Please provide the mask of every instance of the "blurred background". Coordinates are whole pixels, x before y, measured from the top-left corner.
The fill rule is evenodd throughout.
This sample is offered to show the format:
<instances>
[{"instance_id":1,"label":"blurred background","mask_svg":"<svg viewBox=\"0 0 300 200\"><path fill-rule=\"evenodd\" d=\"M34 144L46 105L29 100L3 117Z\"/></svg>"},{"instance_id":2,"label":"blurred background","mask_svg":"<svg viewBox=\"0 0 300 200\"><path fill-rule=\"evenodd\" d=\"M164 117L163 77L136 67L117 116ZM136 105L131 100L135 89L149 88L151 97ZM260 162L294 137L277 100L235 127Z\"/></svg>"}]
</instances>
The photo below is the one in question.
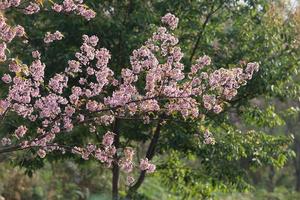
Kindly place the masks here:
<instances>
[{"instance_id":1,"label":"blurred background","mask_svg":"<svg viewBox=\"0 0 300 200\"><path fill-rule=\"evenodd\" d=\"M118 73L123 66L129 66L129 60L132 50L142 45L159 23L160 17L169 11L180 18L179 27L175 34L179 36L180 45L185 55L184 62L188 67L199 56L205 54L211 56L216 68L230 68L251 61L260 62L260 71L248 85L240 90L238 97L231 102L227 110L218 116L209 116L203 120L204 127L210 127L216 141L216 145L206 145L194 139L195 127L179 123L171 125L160 143L159 154L154 160L158 168L157 172L147 178L144 185L139 190L138 200L187 200L192 199L247 200L300 200L300 79L299 75L300 65L300 2L296 0L159 0L102 0L86 0L86 4L98 13L94 21L87 22L76 16L68 16L64 18L60 15L43 12L25 18L20 12L14 10L3 13L12 24L20 24L26 28L31 44L17 43L11 49L11 54L21 56L24 63L29 62L31 51L38 49L44 57L47 67L47 76L64 69L66 63L74 54L80 45L82 34L97 34L101 39L101 45L112 52L111 68ZM101 200L110 199L111 187L111 173L109 169L104 169L95 161L84 161L71 155L50 155L45 159L38 159L32 151L27 151L0 155L0 200ZM46 31L60 30L66 36L64 42L46 48L42 47L42 38ZM7 133L19 119L10 115L0 133L1 138ZM144 141L144 135L134 131L137 124L129 124L126 128L137 143ZM79 143L84 140L85 130L79 127L69 140ZM5 86L1 85L1 96L5 96ZM5 66L1 66L1 75L6 71ZM50 1L42 1L46 7ZM123 187L121 194L127 189Z\"/></svg>"}]
</instances>

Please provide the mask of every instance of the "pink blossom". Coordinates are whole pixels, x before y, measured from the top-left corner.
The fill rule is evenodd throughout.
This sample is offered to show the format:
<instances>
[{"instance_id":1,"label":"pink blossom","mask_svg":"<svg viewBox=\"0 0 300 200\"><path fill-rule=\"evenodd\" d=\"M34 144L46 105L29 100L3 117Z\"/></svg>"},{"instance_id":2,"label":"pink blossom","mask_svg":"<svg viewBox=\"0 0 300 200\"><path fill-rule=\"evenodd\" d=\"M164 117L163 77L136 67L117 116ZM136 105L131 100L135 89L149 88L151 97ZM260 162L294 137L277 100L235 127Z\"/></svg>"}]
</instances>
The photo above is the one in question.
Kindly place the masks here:
<instances>
[{"instance_id":1,"label":"pink blossom","mask_svg":"<svg viewBox=\"0 0 300 200\"><path fill-rule=\"evenodd\" d=\"M107 126L113 123L115 118L113 115L104 115L100 117L100 119L101 123Z\"/></svg>"},{"instance_id":2,"label":"pink blossom","mask_svg":"<svg viewBox=\"0 0 300 200\"><path fill-rule=\"evenodd\" d=\"M113 146L106 146L105 149L106 154L110 157L113 157L116 153L117 151L115 147Z\"/></svg>"},{"instance_id":3,"label":"pink blossom","mask_svg":"<svg viewBox=\"0 0 300 200\"><path fill-rule=\"evenodd\" d=\"M8 97L13 100L20 103L30 103L32 95L34 94L33 85L32 81L28 79L24 80L18 77L14 77L13 80L13 84L9 89Z\"/></svg>"},{"instance_id":4,"label":"pink blossom","mask_svg":"<svg viewBox=\"0 0 300 200\"><path fill-rule=\"evenodd\" d=\"M249 79L251 79L254 72L258 72L259 68L259 64L255 62L251 62L249 63L248 63L246 68L245 71L248 75L249 77Z\"/></svg>"},{"instance_id":5,"label":"pink blossom","mask_svg":"<svg viewBox=\"0 0 300 200\"><path fill-rule=\"evenodd\" d=\"M48 32L45 34L44 41L46 43L51 43L56 40L62 40L64 36L61 32L57 31L53 33Z\"/></svg>"},{"instance_id":6,"label":"pink blossom","mask_svg":"<svg viewBox=\"0 0 300 200\"><path fill-rule=\"evenodd\" d=\"M127 161L128 160L133 160L134 152L134 150L130 147L126 147L124 150L124 155Z\"/></svg>"},{"instance_id":7,"label":"pink blossom","mask_svg":"<svg viewBox=\"0 0 300 200\"><path fill-rule=\"evenodd\" d=\"M46 155L46 151L43 149L39 149L37 153L40 158L44 158Z\"/></svg>"},{"instance_id":8,"label":"pink blossom","mask_svg":"<svg viewBox=\"0 0 300 200\"><path fill-rule=\"evenodd\" d=\"M10 2L13 7L16 7L20 5L21 1L22 0L11 0Z\"/></svg>"},{"instance_id":9,"label":"pink blossom","mask_svg":"<svg viewBox=\"0 0 300 200\"><path fill-rule=\"evenodd\" d=\"M76 10L77 6L73 0L64 0L63 2L63 6L65 11L68 12Z\"/></svg>"},{"instance_id":10,"label":"pink blossom","mask_svg":"<svg viewBox=\"0 0 300 200\"><path fill-rule=\"evenodd\" d=\"M20 126L16 129L14 133L15 133L15 135L18 139L23 137L26 133L28 129L27 128L27 127L22 125Z\"/></svg>"},{"instance_id":11,"label":"pink blossom","mask_svg":"<svg viewBox=\"0 0 300 200\"><path fill-rule=\"evenodd\" d=\"M141 70L146 69L150 69L158 65L158 61L154 54L146 47L144 46L137 50L133 50L133 54L130 58L131 65L134 73L138 74Z\"/></svg>"},{"instance_id":12,"label":"pink blossom","mask_svg":"<svg viewBox=\"0 0 300 200\"><path fill-rule=\"evenodd\" d=\"M56 3L54 3L52 7L52 9L56 12L61 12L63 10L63 6Z\"/></svg>"},{"instance_id":13,"label":"pink blossom","mask_svg":"<svg viewBox=\"0 0 300 200\"><path fill-rule=\"evenodd\" d=\"M11 140L8 138L5 137L1 139L1 142L2 146L12 145L11 144Z\"/></svg>"},{"instance_id":14,"label":"pink blossom","mask_svg":"<svg viewBox=\"0 0 300 200\"><path fill-rule=\"evenodd\" d=\"M79 122L83 122L85 118L84 115L80 114L79 113L78 118Z\"/></svg>"},{"instance_id":15,"label":"pink blossom","mask_svg":"<svg viewBox=\"0 0 300 200\"><path fill-rule=\"evenodd\" d=\"M98 68L102 68L106 66L111 58L111 54L110 53L107 49L103 48L100 49L95 51L95 57L97 60L97 62L96 67ZM95 38L94 40L96 40Z\"/></svg>"},{"instance_id":16,"label":"pink blossom","mask_svg":"<svg viewBox=\"0 0 300 200\"><path fill-rule=\"evenodd\" d=\"M72 122L71 118L70 118L67 116L63 118L63 123L64 125L63 126L66 131L67 132L68 132L72 131L74 126Z\"/></svg>"},{"instance_id":17,"label":"pink blossom","mask_svg":"<svg viewBox=\"0 0 300 200\"><path fill-rule=\"evenodd\" d=\"M207 110L211 110L216 103L216 99L215 96L211 95L204 95L203 98L203 102L204 106Z\"/></svg>"},{"instance_id":18,"label":"pink blossom","mask_svg":"<svg viewBox=\"0 0 300 200\"><path fill-rule=\"evenodd\" d=\"M83 17L88 21L95 17L96 16L96 12L91 9L89 9L86 5L82 4L83 2L84 1L72 0L64 0L62 3L62 5L55 3L53 4L52 9L56 12L61 13L59 12L72 13Z\"/></svg>"},{"instance_id":19,"label":"pink blossom","mask_svg":"<svg viewBox=\"0 0 300 200\"><path fill-rule=\"evenodd\" d=\"M88 81L86 79L82 78L80 78L79 82L82 86L83 85Z\"/></svg>"},{"instance_id":20,"label":"pink blossom","mask_svg":"<svg viewBox=\"0 0 300 200\"><path fill-rule=\"evenodd\" d=\"M63 74L56 74L55 76L50 79L49 84L48 84L51 89L55 92L61 94L62 94L64 87L65 89L68 85L67 86L68 81L68 77Z\"/></svg>"},{"instance_id":21,"label":"pink blossom","mask_svg":"<svg viewBox=\"0 0 300 200\"><path fill-rule=\"evenodd\" d=\"M140 108L141 110L145 112L149 112L161 110L160 109L158 102L155 100L147 100L142 102L141 101Z\"/></svg>"},{"instance_id":22,"label":"pink blossom","mask_svg":"<svg viewBox=\"0 0 300 200\"><path fill-rule=\"evenodd\" d=\"M96 146L92 144L88 144L86 148L86 150L90 153L94 152L96 150Z\"/></svg>"},{"instance_id":23,"label":"pink blossom","mask_svg":"<svg viewBox=\"0 0 300 200\"><path fill-rule=\"evenodd\" d=\"M128 69L122 69L121 75L123 79L126 84L130 84L137 81L137 76L135 75L134 74L132 70Z\"/></svg>"},{"instance_id":24,"label":"pink blossom","mask_svg":"<svg viewBox=\"0 0 300 200\"><path fill-rule=\"evenodd\" d=\"M148 166L147 173L153 173L156 169L156 165L153 164L149 164Z\"/></svg>"},{"instance_id":25,"label":"pink blossom","mask_svg":"<svg viewBox=\"0 0 300 200\"><path fill-rule=\"evenodd\" d=\"M82 72L80 62L73 60L72 60L68 61L68 63L69 66L66 70L66 72L70 72L75 73Z\"/></svg>"},{"instance_id":26,"label":"pink blossom","mask_svg":"<svg viewBox=\"0 0 300 200\"><path fill-rule=\"evenodd\" d=\"M153 173L155 171L156 167L154 164L149 163L148 158L144 158L146 159L141 159L140 164L140 168L142 171L146 171L148 173Z\"/></svg>"},{"instance_id":27,"label":"pink blossom","mask_svg":"<svg viewBox=\"0 0 300 200\"><path fill-rule=\"evenodd\" d=\"M72 107L68 105L68 106L65 107L65 112L67 116L71 117L75 112L75 108Z\"/></svg>"},{"instance_id":28,"label":"pink blossom","mask_svg":"<svg viewBox=\"0 0 300 200\"><path fill-rule=\"evenodd\" d=\"M191 71L194 75L196 73L204 67L209 65L211 64L211 60L210 57L209 57L205 55L204 56L199 58L196 60L196 64L192 65L191 70Z\"/></svg>"},{"instance_id":29,"label":"pink blossom","mask_svg":"<svg viewBox=\"0 0 300 200\"><path fill-rule=\"evenodd\" d=\"M6 56L5 52L7 47L6 44L7 43L0 43L0 61L5 61L6 60Z\"/></svg>"},{"instance_id":30,"label":"pink blossom","mask_svg":"<svg viewBox=\"0 0 300 200\"><path fill-rule=\"evenodd\" d=\"M29 69L30 73L31 74L33 79L38 82L42 82L44 78L44 74L45 64L43 64L40 60L36 60L31 63L33 64L31 64ZM38 52L33 53L37 55L34 56L40 56Z\"/></svg>"},{"instance_id":31,"label":"pink blossom","mask_svg":"<svg viewBox=\"0 0 300 200\"><path fill-rule=\"evenodd\" d=\"M61 130L59 126L58 125L54 125L51 129L51 131L50 132L55 134L60 132Z\"/></svg>"},{"instance_id":32,"label":"pink blossom","mask_svg":"<svg viewBox=\"0 0 300 200\"><path fill-rule=\"evenodd\" d=\"M82 89L80 87L74 86L72 88L72 94L74 94L78 96L82 95Z\"/></svg>"},{"instance_id":33,"label":"pink blossom","mask_svg":"<svg viewBox=\"0 0 300 200\"><path fill-rule=\"evenodd\" d=\"M104 153L106 152L100 149L97 149L95 152L95 157L102 162L107 162L108 161L108 157L106 153Z\"/></svg>"},{"instance_id":34,"label":"pink blossom","mask_svg":"<svg viewBox=\"0 0 300 200\"><path fill-rule=\"evenodd\" d=\"M41 118L46 118L44 117L51 118L55 118L61 111L60 105L62 104L62 105L66 103L64 98L58 96L54 94L49 94L48 96L42 97L37 100L34 105L35 108L38 109L39 113Z\"/></svg>"},{"instance_id":35,"label":"pink blossom","mask_svg":"<svg viewBox=\"0 0 300 200\"><path fill-rule=\"evenodd\" d=\"M12 79L10 75L8 74L4 74L1 79L2 79L3 82L9 84L7 83L11 83Z\"/></svg>"},{"instance_id":36,"label":"pink blossom","mask_svg":"<svg viewBox=\"0 0 300 200\"><path fill-rule=\"evenodd\" d=\"M135 180L132 176L127 176L126 180L126 184L129 186L133 184Z\"/></svg>"},{"instance_id":37,"label":"pink blossom","mask_svg":"<svg viewBox=\"0 0 300 200\"><path fill-rule=\"evenodd\" d=\"M99 103L93 100L89 100L86 105L86 109L92 112L94 112L100 109L101 109L101 105L97 104Z\"/></svg>"},{"instance_id":38,"label":"pink blossom","mask_svg":"<svg viewBox=\"0 0 300 200\"><path fill-rule=\"evenodd\" d=\"M0 103L0 115L3 115L9 107L10 105L9 101L5 100L2 100L1 98Z\"/></svg>"},{"instance_id":39,"label":"pink blossom","mask_svg":"<svg viewBox=\"0 0 300 200\"><path fill-rule=\"evenodd\" d=\"M0 10L4 10L10 7L11 5L9 1L2 1L4 2L0 2Z\"/></svg>"},{"instance_id":40,"label":"pink blossom","mask_svg":"<svg viewBox=\"0 0 300 200\"><path fill-rule=\"evenodd\" d=\"M0 10L4 10L9 8L12 7L18 7L20 5L21 1L22 0L3 0L5 1L1 1L0 4Z\"/></svg>"},{"instance_id":41,"label":"pink blossom","mask_svg":"<svg viewBox=\"0 0 300 200\"><path fill-rule=\"evenodd\" d=\"M170 29L174 30L175 28L176 30L179 20L177 17L170 13L167 13L166 15L162 17L161 21L170 27Z\"/></svg>"},{"instance_id":42,"label":"pink blossom","mask_svg":"<svg viewBox=\"0 0 300 200\"><path fill-rule=\"evenodd\" d=\"M88 21L94 18L95 18L96 14L96 12L92 10L87 8L81 4L80 3L77 7L77 10L78 14L82 16L83 17Z\"/></svg>"},{"instance_id":43,"label":"pink blossom","mask_svg":"<svg viewBox=\"0 0 300 200\"><path fill-rule=\"evenodd\" d=\"M12 111L16 112L18 115L24 117L24 118L30 116L32 114L33 110L33 108L32 107L27 105L28 104L14 103L12 106Z\"/></svg>"},{"instance_id":44,"label":"pink blossom","mask_svg":"<svg viewBox=\"0 0 300 200\"><path fill-rule=\"evenodd\" d=\"M14 29L14 30L16 34L16 36L21 37L25 35L25 31L24 27L20 26L22 25L17 25Z\"/></svg>"},{"instance_id":45,"label":"pink blossom","mask_svg":"<svg viewBox=\"0 0 300 200\"><path fill-rule=\"evenodd\" d=\"M24 9L24 13L30 15L36 13L40 11L40 8L38 4L36 3L30 2L28 6Z\"/></svg>"},{"instance_id":46,"label":"pink blossom","mask_svg":"<svg viewBox=\"0 0 300 200\"><path fill-rule=\"evenodd\" d=\"M90 45L94 47L98 44L99 38L97 36L93 35L91 36L87 39L88 40L84 42L86 42L90 44Z\"/></svg>"},{"instance_id":47,"label":"pink blossom","mask_svg":"<svg viewBox=\"0 0 300 200\"><path fill-rule=\"evenodd\" d=\"M126 173L128 173L132 172L133 169L133 165L132 161L124 161L126 162L121 162L120 165L121 169Z\"/></svg>"},{"instance_id":48,"label":"pink blossom","mask_svg":"<svg viewBox=\"0 0 300 200\"><path fill-rule=\"evenodd\" d=\"M114 141L114 137L115 133L108 131L103 137L102 144L105 146L110 146L112 145Z\"/></svg>"},{"instance_id":49,"label":"pink blossom","mask_svg":"<svg viewBox=\"0 0 300 200\"><path fill-rule=\"evenodd\" d=\"M91 133L95 133L96 131L96 126L90 125L89 130Z\"/></svg>"},{"instance_id":50,"label":"pink blossom","mask_svg":"<svg viewBox=\"0 0 300 200\"><path fill-rule=\"evenodd\" d=\"M88 67L87 70L87 74L89 75L93 75L94 73L94 69L90 67Z\"/></svg>"},{"instance_id":51,"label":"pink blossom","mask_svg":"<svg viewBox=\"0 0 300 200\"><path fill-rule=\"evenodd\" d=\"M216 105L213 107L213 111L217 114L220 114L218 113L222 112L223 109L222 108L220 105Z\"/></svg>"},{"instance_id":52,"label":"pink blossom","mask_svg":"<svg viewBox=\"0 0 300 200\"><path fill-rule=\"evenodd\" d=\"M79 96L75 94L71 94L69 97L70 101L71 104L75 104L75 105L79 103Z\"/></svg>"},{"instance_id":53,"label":"pink blossom","mask_svg":"<svg viewBox=\"0 0 300 200\"><path fill-rule=\"evenodd\" d=\"M215 143L215 139L214 139L212 134L210 134L212 133L208 131L210 130L206 130L204 134L204 143L206 144L210 144L214 145Z\"/></svg>"},{"instance_id":54,"label":"pink blossom","mask_svg":"<svg viewBox=\"0 0 300 200\"><path fill-rule=\"evenodd\" d=\"M39 51L35 50L37 51L33 51L32 53L32 57L36 59L40 59L41 55Z\"/></svg>"},{"instance_id":55,"label":"pink blossom","mask_svg":"<svg viewBox=\"0 0 300 200\"><path fill-rule=\"evenodd\" d=\"M19 66L16 61L13 60L9 65L9 70L12 72L20 72L21 70L20 64Z\"/></svg>"},{"instance_id":56,"label":"pink blossom","mask_svg":"<svg viewBox=\"0 0 300 200\"><path fill-rule=\"evenodd\" d=\"M149 166L149 163L147 158L143 159L141 159L140 164L140 169L143 171L147 170Z\"/></svg>"}]
</instances>

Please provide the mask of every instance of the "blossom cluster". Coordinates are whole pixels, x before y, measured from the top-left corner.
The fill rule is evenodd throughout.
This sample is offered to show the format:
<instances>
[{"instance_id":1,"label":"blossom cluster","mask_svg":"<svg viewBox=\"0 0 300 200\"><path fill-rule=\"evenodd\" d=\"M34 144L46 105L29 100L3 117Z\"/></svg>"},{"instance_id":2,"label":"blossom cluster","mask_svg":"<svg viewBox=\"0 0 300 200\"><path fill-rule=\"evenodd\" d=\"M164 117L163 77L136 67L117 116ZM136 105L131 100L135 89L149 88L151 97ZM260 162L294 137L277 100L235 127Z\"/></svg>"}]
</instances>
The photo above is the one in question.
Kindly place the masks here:
<instances>
[{"instance_id":1,"label":"blossom cluster","mask_svg":"<svg viewBox=\"0 0 300 200\"><path fill-rule=\"evenodd\" d=\"M156 167L155 165L150 163L148 160L148 158L144 158L146 159L141 159L140 164L140 168L142 171L146 171L148 173L153 173L155 171Z\"/></svg>"},{"instance_id":2,"label":"blossom cluster","mask_svg":"<svg viewBox=\"0 0 300 200\"><path fill-rule=\"evenodd\" d=\"M39 12L40 11L40 7L39 4L38 4L34 2L29 2L29 6L28 4L26 8L24 8L24 13L28 15L31 15Z\"/></svg>"},{"instance_id":3,"label":"blossom cluster","mask_svg":"<svg viewBox=\"0 0 300 200\"><path fill-rule=\"evenodd\" d=\"M97 148L96 145L90 144L88 144L85 148L79 147L74 147L72 150L73 153L81 155L82 158L86 160L88 160L90 156L93 156L94 157L102 163L105 163L109 168L112 164L114 155L115 155L117 150L113 144L114 140L114 135L116 135L112 132L108 131L103 137L102 143L102 147Z\"/></svg>"},{"instance_id":4,"label":"blossom cluster","mask_svg":"<svg viewBox=\"0 0 300 200\"><path fill-rule=\"evenodd\" d=\"M56 12L60 13L61 12L69 13L72 12L83 17L87 20L92 20L90 19L95 18L96 14L93 10L88 8L84 3L83 5L83 0L65 0L61 3L63 4L54 3L52 7L52 9Z\"/></svg>"},{"instance_id":5,"label":"blossom cluster","mask_svg":"<svg viewBox=\"0 0 300 200\"><path fill-rule=\"evenodd\" d=\"M20 5L21 1L22 0L3 0L5 1L1 1L0 4L0 10L4 10L9 8L12 7L18 7Z\"/></svg>"},{"instance_id":6,"label":"blossom cluster","mask_svg":"<svg viewBox=\"0 0 300 200\"><path fill-rule=\"evenodd\" d=\"M22 125L18 127L15 131L15 135L18 139L19 138L23 137L26 133L28 129L26 129L28 128Z\"/></svg>"},{"instance_id":7,"label":"blossom cluster","mask_svg":"<svg viewBox=\"0 0 300 200\"><path fill-rule=\"evenodd\" d=\"M62 12L67 13L73 13L80 16L84 17L86 20L90 20L96 16L96 12L89 8L88 7L88 6L83 3L83 0L63 0L62 4L55 3L51 1L49 2L53 4L51 9L58 13ZM5 0L0 2L0 10L6 10L10 8L18 8L22 10L24 14L29 15L31 15L40 12L41 9L48 9L43 4L38 1L32 1L26 2L19 0ZM18 7L21 5L21 1L23 5L24 4L25 4L25 8Z\"/></svg>"},{"instance_id":8,"label":"blossom cluster","mask_svg":"<svg viewBox=\"0 0 300 200\"><path fill-rule=\"evenodd\" d=\"M209 130L205 130L204 137L204 143L207 144L213 144L211 145L215 144L215 139L212 134Z\"/></svg>"},{"instance_id":9,"label":"blossom cluster","mask_svg":"<svg viewBox=\"0 0 300 200\"><path fill-rule=\"evenodd\" d=\"M179 21L179 19L172 14L171 13L167 13L166 15L162 17L161 21L169 26L172 30L176 29Z\"/></svg>"},{"instance_id":10,"label":"blossom cluster","mask_svg":"<svg viewBox=\"0 0 300 200\"><path fill-rule=\"evenodd\" d=\"M62 40L64 36L63 35L61 32L57 31L53 33L48 32L45 34L44 41L46 43L51 43L56 40Z\"/></svg>"},{"instance_id":11,"label":"blossom cluster","mask_svg":"<svg viewBox=\"0 0 300 200\"><path fill-rule=\"evenodd\" d=\"M127 146L124 150L124 157L121 158L119 162L119 166L120 165L122 170L123 170L127 173L128 173L132 172L134 165L133 161L134 151L132 148L128 147Z\"/></svg>"},{"instance_id":12,"label":"blossom cluster","mask_svg":"<svg viewBox=\"0 0 300 200\"><path fill-rule=\"evenodd\" d=\"M23 27L19 25L13 27L6 23L6 19L1 13L0 15L0 40L2 41L0 44L0 61L4 61L8 58L6 56L7 44L9 43L16 37L22 37L25 35L25 31ZM1 4L0 6L1 8Z\"/></svg>"},{"instance_id":13,"label":"blossom cluster","mask_svg":"<svg viewBox=\"0 0 300 200\"><path fill-rule=\"evenodd\" d=\"M10 9L16 8L17 11L20 11L27 15L31 15L39 12L43 9L48 10L47 6L42 4L37 1L32 1L10 0L5 0L0 2L0 12L1 10L0 19L0 63L7 60L6 52L8 51L8 44L16 37L21 37L25 36L25 31L23 27L19 25L13 27L7 24L5 19L2 14L4 12ZM90 20L96 16L96 12L89 8L83 2L83 0L64 0L61 5L51 1L50 3L53 3L52 9L56 12L74 13L83 17L87 20ZM49 43L55 40L61 40L63 36L59 31L53 34L47 33L45 37L45 43ZM28 42L25 39L24 42Z\"/></svg>"}]
</instances>

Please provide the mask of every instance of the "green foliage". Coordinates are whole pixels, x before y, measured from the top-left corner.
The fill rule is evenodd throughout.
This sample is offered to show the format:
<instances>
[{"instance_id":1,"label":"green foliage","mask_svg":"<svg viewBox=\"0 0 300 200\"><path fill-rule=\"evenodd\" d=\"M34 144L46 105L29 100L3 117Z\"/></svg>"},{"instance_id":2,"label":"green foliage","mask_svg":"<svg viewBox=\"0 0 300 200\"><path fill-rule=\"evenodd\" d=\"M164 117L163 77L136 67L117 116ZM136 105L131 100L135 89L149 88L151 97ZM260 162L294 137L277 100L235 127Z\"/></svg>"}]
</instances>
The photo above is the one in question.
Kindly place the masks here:
<instances>
[{"instance_id":1,"label":"green foliage","mask_svg":"<svg viewBox=\"0 0 300 200\"><path fill-rule=\"evenodd\" d=\"M280 187L282 188L276 188L274 192L270 192L266 190L262 189L258 189L254 192L242 193L222 194L218 193L217 195L216 193L216 200L263 200L267 199L274 200L293 200L298 199L300 198L300 194L294 191L291 191L286 188Z\"/></svg>"},{"instance_id":2,"label":"green foliage","mask_svg":"<svg viewBox=\"0 0 300 200\"><path fill-rule=\"evenodd\" d=\"M160 174L165 182L165 185L170 186L170 189L178 195L182 195L182 199L190 199L197 198L201 199L209 197L216 191L221 191L226 192L234 190L242 191L246 191L250 190L248 171L254 170L261 166L268 165L280 168L284 166L289 158L293 156L293 152L289 149L288 144L292 142L292 138L286 138L282 136L274 137L261 132L257 132L251 131L244 134L240 132L228 129L226 135L222 132L217 136L215 145L206 145L202 143L202 139L194 139L198 145L197 151L193 152L172 151L166 158L166 163L159 166Z\"/></svg>"},{"instance_id":3,"label":"green foliage","mask_svg":"<svg viewBox=\"0 0 300 200\"><path fill-rule=\"evenodd\" d=\"M64 161L51 164L46 162L44 167L33 174L30 178L24 174L24 170L16 169L11 169L8 164L1 163L0 170L0 200L2 195L6 199L15 200L20 199L25 200L29 199L38 200L48 199L55 200L62 200L69 199L67 200L90 199L100 199L100 195L103 200L110 199L109 195L110 185L105 181L111 178L107 171L103 170L95 163L87 163L84 165L78 165L69 161Z\"/></svg>"},{"instance_id":4,"label":"green foliage","mask_svg":"<svg viewBox=\"0 0 300 200\"><path fill-rule=\"evenodd\" d=\"M274 106L268 106L262 110L257 107L251 107L245 108L245 111L243 111L243 117L246 123L255 127L256 126L260 128L263 127L267 127L272 128L278 126L283 126L285 123L285 121L276 113L275 108Z\"/></svg>"}]
</instances>

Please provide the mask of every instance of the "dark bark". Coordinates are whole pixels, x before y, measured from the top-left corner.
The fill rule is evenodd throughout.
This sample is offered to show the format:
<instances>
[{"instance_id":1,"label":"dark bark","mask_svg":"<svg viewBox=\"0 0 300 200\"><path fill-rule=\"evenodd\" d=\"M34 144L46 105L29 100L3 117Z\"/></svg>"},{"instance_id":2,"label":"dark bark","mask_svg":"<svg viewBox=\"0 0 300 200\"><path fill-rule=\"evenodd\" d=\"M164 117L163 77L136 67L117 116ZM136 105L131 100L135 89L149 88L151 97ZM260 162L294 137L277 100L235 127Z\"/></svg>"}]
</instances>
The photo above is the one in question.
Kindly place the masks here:
<instances>
[{"instance_id":1,"label":"dark bark","mask_svg":"<svg viewBox=\"0 0 300 200\"><path fill-rule=\"evenodd\" d=\"M155 151L160 135L162 123L162 119L161 118L158 122L158 123L153 136L150 143L146 154L146 158L148 158L148 160L151 160L153 157L155 153ZM131 199L133 195L139 188L142 184L143 183L146 176L146 171L141 171L139 177L134 185L130 187L127 194L126 199Z\"/></svg>"},{"instance_id":2,"label":"dark bark","mask_svg":"<svg viewBox=\"0 0 300 200\"><path fill-rule=\"evenodd\" d=\"M197 39L192 50L189 61L192 62L193 58L195 55L197 48L198 50L199 44L204 34L205 29L209 22L209 21L213 15L214 14L220 9L222 8L223 4L222 2L216 9L214 9L214 5L212 5L211 12L209 13L208 14L205 19L204 23L202 25L201 29L198 34L197 37Z\"/></svg>"},{"instance_id":3,"label":"dark bark","mask_svg":"<svg viewBox=\"0 0 300 200\"><path fill-rule=\"evenodd\" d=\"M296 191L300 192L300 142L298 138L295 138L294 143L294 145L296 156L294 159L295 167L296 185L295 187Z\"/></svg>"},{"instance_id":4,"label":"dark bark","mask_svg":"<svg viewBox=\"0 0 300 200\"><path fill-rule=\"evenodd\" d=\"M16 146L5 147L0 149L0 154L7 153L20 150L21 148L21 146L20 145L16 145Z\"/></svg>"},{"instance_id":5,"label":"dark bark","mask_svg":"<svg viewBox=\"0 0 300 200\"><path fill-rule=\"evenodd\" d=\"M293 159L295 172L296 183L295 184L295 190L299 192L300 192L300 141L299 134L297 134L297 125L296 125L289 119L286 123L287 131L285 132L289 133L293 133L295 137L294 140L293 149L296 155ZM295 122L299 121L300 117L300 115L299 114L297 121Z\"/></svg>"},{"instance_id":6,"label":"dark bark","mask_svg":"<svg viewBox=\"0 0 300 200\"><path fill-rule=\"evenodd\" d=\"M118 157L116 153L114 156L114 160L112 164L112 199L114 200L118 200L119 198L119 177L120 171L118 163ZM113 132L116 134L114 138L114 146L118 149L120 145L120 123L119 119L116 119L115 124L114 122Z\"/></svg>"},{"instance_id":7,"label":"dark bark","mask_svg":"<svg viewBox=\"0 0 300 200\"><path fill-rule=\"evenodd\" d=\"M270 166L270 169L268 173L269 173L268 178L267 186L267 190L270 192L274 192L275 184L274 185L275 180L274 182L275 174L275 170L273 166Z\"/></svg>"}]
</instances>

